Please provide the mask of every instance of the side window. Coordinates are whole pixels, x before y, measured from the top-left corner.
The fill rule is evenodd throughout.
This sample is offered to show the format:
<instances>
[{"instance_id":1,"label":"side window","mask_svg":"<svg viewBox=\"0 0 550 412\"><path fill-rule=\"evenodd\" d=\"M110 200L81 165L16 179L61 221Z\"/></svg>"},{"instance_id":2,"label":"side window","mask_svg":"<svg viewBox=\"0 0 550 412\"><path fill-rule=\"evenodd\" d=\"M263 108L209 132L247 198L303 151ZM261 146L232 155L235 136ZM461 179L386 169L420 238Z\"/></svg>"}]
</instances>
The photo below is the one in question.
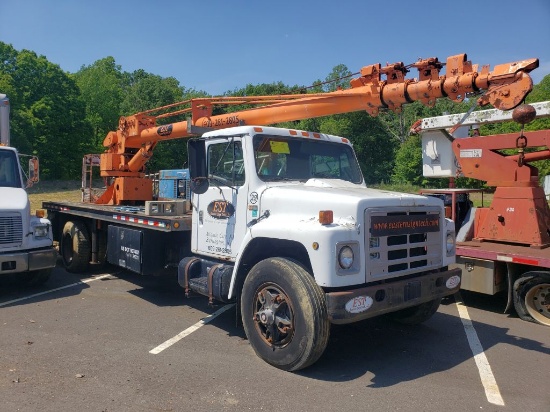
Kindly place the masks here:
<instances>
[{"instance_id":1,"label":"side window","mask_svg":"<svg viewBox=\"0 0 550 412\"><path fill-rule=\"evenodd\" d=\"M20 187L19 173L18 164L16 160L16 155L11 152L2 152L0 155L0 186L5 187Z\"/></svg>"},{"instance_id":2,"label":"side window","mask_svg":"<svg viewBox=\"0 0 550 412\"><path fill-rule=\"evenodd\" d=\"M208 163L209 177L216 180L219 185L240 186L244 184L245 179L245 175L242 146L240 141L229 141L210 145L208 149Z\"/></svg>"}]
</instances>

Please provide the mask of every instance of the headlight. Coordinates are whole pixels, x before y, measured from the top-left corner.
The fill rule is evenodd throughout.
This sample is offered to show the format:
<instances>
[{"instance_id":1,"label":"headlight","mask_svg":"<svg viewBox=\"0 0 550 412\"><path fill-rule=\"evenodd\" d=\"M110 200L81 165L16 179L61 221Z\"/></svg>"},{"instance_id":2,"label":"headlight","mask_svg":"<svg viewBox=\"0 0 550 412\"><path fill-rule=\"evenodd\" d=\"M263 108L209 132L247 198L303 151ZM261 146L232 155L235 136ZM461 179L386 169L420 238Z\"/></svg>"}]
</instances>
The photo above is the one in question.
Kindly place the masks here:
<instances>
[{"instance_id":1,"label":"headlight","mask_svg":"<svg viewBox=\"0 0 550 412\"><path fill-rule=\"evenodd\" d=\"M340 249L338 256L338 260L339 264L342 269L349 269L353 264L354 258L354 254L352 248L349 246L345 246Z\"/></svg>"},{"instance_id":2,"label":"headlight","mask_svg":"<svg viewBox=\"0 0 550 412\"><path fill-rule=\"evenodd\" d=\"M47 237L49 233L49 226L47 225L35 225L33 229L33 233L34 237L38 238L43 237Z\"/></svg>"},{"instance_id":3,"label":"headlight","mask_svg":"<svg viewBox=\"0 0 550 412\"><path fill-rule=\"evenodd\" d=\"M447 256L449 256L454 252L455 246L455 242L454 233L450 232L448 232L446 238L446 248Z\"/></svg>"}]
</instances>

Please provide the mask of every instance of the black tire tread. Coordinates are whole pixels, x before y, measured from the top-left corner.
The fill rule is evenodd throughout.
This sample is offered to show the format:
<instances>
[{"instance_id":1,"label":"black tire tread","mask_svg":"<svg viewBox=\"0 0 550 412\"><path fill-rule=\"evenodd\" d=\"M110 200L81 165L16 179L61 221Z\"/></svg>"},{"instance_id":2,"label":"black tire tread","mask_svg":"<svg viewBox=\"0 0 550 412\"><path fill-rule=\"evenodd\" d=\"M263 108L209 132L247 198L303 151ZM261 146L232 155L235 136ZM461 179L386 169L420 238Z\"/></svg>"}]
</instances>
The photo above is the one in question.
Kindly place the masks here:
<instances>
[{"instance_id":1,"label":"black tire tread","mask_svg":"<svg viewBox=\"0 0 550 412\"><path fill-rule=\"evenodd\" d=\"M522 320L534 323L541 324L538 320L532 317L527 308L527 305L525 299L527 293L531 288L535 287L541 283L546 283L550 282L550 273L541 271L526 272L514 282L513 291L513 295L514 307L518 315Z\"/></svg>"},{"instance_id":2,"label":"black tire tread","mask_svg":"<svg viewBox=\"0 0 550 412\"><path fill-rule=\"evenodd\" d=\"M77 221L68 221L63 228L62 242L66 242L70 235L72 251L72 258L67 261L62 250L62 259L66 270L72 273L76 273L85 272L88 268L91 256L91 242L87 227L83 222ZM61 245L62 249L68 245Z\"/></svg>"},{"instance_id":3,"label":"black tire tread","mask_svg":"<svg viewBox=\"0 0 550 412\"><path fill-rule=\"evenodd\" d=\"M256 270L262 270L268 265L278 267L287 275L292 273L295 277L288 283L299 282L293 290L299 301L307 300L312 312L313 316L304 320L307 322L313 322L311 326L313 331L315 331L308 342L307 346L302 352L302 356L286 364L281 364L270 360L268 356L264 357L254 346L254 342L251 342L253 348L259 356L267 362L274 366L287 371L296 371L307 367L317 361L324 351L328 343L330 332L330 323L328 319L324 295L322 290L317 284L312 276L299 264L291 260L283 258L268 258L257 265ZM249 321L243 319L243 323L248 337L250 333L256 333L253 326L247 325ZM249 302L245 302L243 297L241 302L242 306L242 315L248 314ZM293 305L300 306L300 302L293 302ZM254 268L250 271L254 276L256 272ZM243 295L245 290L250 287L245 286L243 289Z\"/></svg>"}]
</instances>

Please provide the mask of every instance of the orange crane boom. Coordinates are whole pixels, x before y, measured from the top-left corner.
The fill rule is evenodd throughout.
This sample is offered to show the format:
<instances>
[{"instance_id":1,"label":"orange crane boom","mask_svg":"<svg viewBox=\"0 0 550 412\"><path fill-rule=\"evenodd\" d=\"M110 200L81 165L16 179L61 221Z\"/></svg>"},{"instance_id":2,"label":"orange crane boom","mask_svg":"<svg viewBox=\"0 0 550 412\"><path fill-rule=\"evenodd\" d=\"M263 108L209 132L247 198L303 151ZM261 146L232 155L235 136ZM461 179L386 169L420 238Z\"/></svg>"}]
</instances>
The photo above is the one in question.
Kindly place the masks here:
<instances>
[{"instance_id":1,"label":"orange crane boom","mask_svg":"<svg viewBox=\"0 0 550 412\"><path fill-rule=\"evenodd\" d=\"M110 132L104 140L106 152L101 155L101 176L115 179L96 203L105 204L129 204L149 200L152 196L151 182L144 178L144 166L152 155L154 148L159 141L189 137L195 135L202 129L217 129L241 125L265 125L363 110L375 117L383 107L399 113L404 104L419 101L426 106L433 106L438 98L446 97L458 102L462 101L471 93L485 91L478 101L479 105L491 104L502 110L512 109L520 104L532 88L532 81L527 73L539 66L538 58L497 65L492 72L485 65L479 73L476 66L467 60L466 53L448 57L445 65L436 58L420 60L407 67L401 62L382 67L379 63L362 67L359 77L351 80L351 89L326 93L244 97L199 98L120 118L118 130ZM212 115L214 106L245 104L259 105L253 108L216 116ZM190 113L190 120L157 126L157 119ZM186 103L191 107L158 116L150 115L156 110L172 108ZM410 67L418 69L418 79L405 79ZM446 65L446 75L439 75L442 67Z\"/></svg>"}]
</instances>

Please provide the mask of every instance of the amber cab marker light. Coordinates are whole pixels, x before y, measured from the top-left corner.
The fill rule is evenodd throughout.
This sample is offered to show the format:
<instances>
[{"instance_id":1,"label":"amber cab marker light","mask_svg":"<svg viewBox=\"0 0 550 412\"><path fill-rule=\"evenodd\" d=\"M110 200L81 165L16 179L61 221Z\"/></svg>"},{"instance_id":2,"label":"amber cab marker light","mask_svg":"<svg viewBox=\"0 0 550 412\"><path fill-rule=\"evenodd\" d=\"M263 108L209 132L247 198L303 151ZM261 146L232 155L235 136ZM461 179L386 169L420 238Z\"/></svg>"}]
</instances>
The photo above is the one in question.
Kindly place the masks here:
<instances>
[{"instance_id":1,"label":"amber cab marker light","mask_svg":"<svg viewBox=\"0 0 550 412\"><path fill-rule=\"evenodd\" d=\"M332 223L333 223L333 211L331 210L325 210L323 211L319 211L319 222L323 225L328 225Z\"/></svg>"}]
</instances>

